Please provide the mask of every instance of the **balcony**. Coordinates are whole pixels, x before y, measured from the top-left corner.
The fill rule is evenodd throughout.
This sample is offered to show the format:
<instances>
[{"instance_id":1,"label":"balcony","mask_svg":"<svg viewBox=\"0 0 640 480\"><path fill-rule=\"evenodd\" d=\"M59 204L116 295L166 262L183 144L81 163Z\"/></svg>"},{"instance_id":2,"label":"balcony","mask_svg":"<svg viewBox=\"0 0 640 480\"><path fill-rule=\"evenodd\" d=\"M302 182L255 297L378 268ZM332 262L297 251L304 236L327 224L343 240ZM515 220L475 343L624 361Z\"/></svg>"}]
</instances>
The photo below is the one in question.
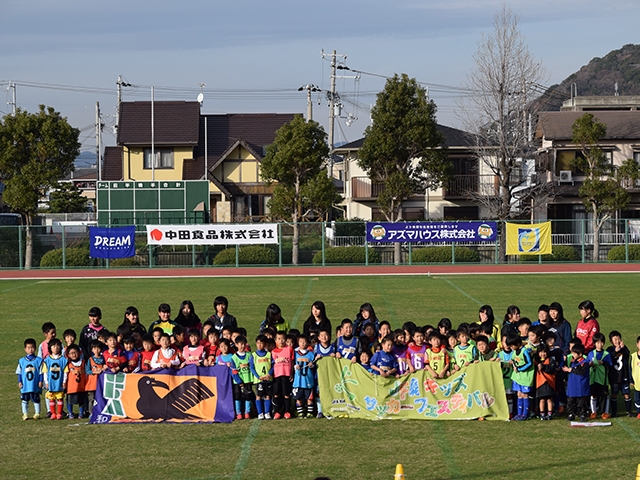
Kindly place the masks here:
<instances>
[{"instance_id":1,"label":"balcony","mask_svg":"<svg viewBox=\"0 0 640 480\"><path fill-rule=\"evenodd\" d=\"M497 195L499 190L498 177L494 175L484 175L471 174L467 175L454 175L452 179L443 187L443 198L448 200L457 199L467 199L472 194L479 194L489 196L493 196Z\"/></svg>"},{"instance_id":2,"label":"balcony","mask_svg":"<svg viewBox=\"0 0 640 480\"><path fill-rule=\"evenodd\" d=\"M384 188L384 183L380 182L372 182L370 178L366 177L351 177L351 197L354 199L372 199L377 198Z\"/></svg>"}]
</instances>

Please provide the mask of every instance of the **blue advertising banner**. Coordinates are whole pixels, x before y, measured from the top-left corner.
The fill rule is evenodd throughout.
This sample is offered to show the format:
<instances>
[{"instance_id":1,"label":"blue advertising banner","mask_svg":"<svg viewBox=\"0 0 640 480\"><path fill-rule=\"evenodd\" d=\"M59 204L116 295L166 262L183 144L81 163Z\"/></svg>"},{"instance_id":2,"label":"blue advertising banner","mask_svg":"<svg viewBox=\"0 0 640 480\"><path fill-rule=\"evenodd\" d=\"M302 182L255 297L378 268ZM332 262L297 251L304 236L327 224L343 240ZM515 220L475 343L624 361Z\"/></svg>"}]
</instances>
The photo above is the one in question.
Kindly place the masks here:
<instances>
[{"instance_id":1,"label":"blue advertising banner","mask_svg":"<svg viewBox=\"0 0 640 480\"><path fill-rule=\"evenodd\" d=\"M162 369L138 373L102 373L98 377L94 406L91 414L90 423L102 424L109 423L168 422L184 423L205 422L232 422L234 418L234 406L229 368L225 366L200 367L195 365L188 365L180 370L170 369Z\"/></svg>"},{"instance_id":2,"label":"blue advertising banner","mask_svg":"<svg viewBox=\"0 0 640 480\"><path fill-rule=\"evenodd\" d=\"M103 227L90 227L90 258L105 258L112 259L130 257L135 255L135 226L109 228Z\"/></svg>"},{"instance_id":3,"label":"blue advertising banner","mask_svg":"<svg viewBox=\"0 0 640 480\"><path fill-rule=\"evenodd\" d=\"M378 243L403 242L409 243L464 242L494 242L497 237L497 223L489 221L485 222L476 221L474 222L431 222L427 223L411 222L400 222L396 223L382 222L366 222L367 242Z\"/></svg>"}]
</instances>

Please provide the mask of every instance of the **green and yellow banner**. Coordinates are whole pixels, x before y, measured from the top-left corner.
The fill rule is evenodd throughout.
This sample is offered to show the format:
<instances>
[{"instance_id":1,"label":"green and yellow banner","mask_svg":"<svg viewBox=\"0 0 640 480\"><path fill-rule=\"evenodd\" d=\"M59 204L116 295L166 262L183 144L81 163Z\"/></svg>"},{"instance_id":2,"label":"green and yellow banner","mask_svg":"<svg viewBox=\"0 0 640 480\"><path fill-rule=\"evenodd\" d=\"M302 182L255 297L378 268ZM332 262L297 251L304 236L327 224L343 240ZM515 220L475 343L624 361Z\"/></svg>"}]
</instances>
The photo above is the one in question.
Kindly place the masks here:
<instances>
[{"instance_id":1,"label":"green and yellow banner","mask_svg":"<svg viewBox=\"0 0 640 480\"><path fill-rule=\"evenodd\" d=\"M544 255L552 253L551 222L545 222L537 224L524 224L506 223L506 255Z\"/></svg>"},{"instance_id":2,"label":"green and yellow banner","mask_svg":"<svg viewBox=\"0 0 640 480\"><path fill-rule=\"evenodd\" d=\"M509 416L500 362L484 362L471 365L442 380L433 380L427 371L423 370L397 378L393 377L385 378L378 375L372 375L361 366L342 359L324 357L318 363L318 381L323 412L333 416L376 420L387 419L411 419L444 420L475 419L482 417L491 420L508 420Z\"/></svg>"}]
</instances>

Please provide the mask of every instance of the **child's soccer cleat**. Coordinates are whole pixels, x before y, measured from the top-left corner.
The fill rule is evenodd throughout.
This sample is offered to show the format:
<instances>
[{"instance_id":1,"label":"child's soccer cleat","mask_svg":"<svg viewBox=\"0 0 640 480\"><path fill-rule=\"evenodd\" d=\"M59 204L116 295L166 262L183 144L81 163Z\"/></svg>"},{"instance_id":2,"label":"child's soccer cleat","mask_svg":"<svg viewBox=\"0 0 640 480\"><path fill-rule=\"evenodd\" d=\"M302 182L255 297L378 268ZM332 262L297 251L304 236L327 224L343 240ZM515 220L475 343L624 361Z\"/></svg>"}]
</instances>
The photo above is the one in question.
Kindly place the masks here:
<instances>
[{"instance_id":1,"label":"child's soccer cleat","mask_svg":"<svg viewBox=\"0 0 640 480\"><path fill-rule=\"evenodd\" d=\"M574 414L570 414L567 416L567 420L572 421L575 419L575 415Z\"/></svg>"},{"instance_id":2,"label":"child's soccer cleat","mask_svg":"<svg viewBox=\"0 0 640 480\"><path fill-rule=\"evenodd\" d=\"M273 418L275 419L279 419L282 418L281 414L278 412L275 413Z\"/></svg>"},{"instance_id":3,"label":"child's soccer cleat","mask_svg":"<svg viewBox=\"0 0 640 480\"><path fill-rule=\"evenodd\" d=\"M638 413L637 416L637 418L640 418L640 413Z\"/></svg>"},{"instance_id":4,"label":"child's soccer cleat","mask_svg":"<svg viewBox=\"0 0 640 480\"><path fill-rule=\"evenodd\" d=\"M74 419L77 417L71 412L69 412L68 417L68 419Z\"/></svg>"},{"instance_id":5,"label":"child's soccer cleat","mask_svg":"<svg viewBox=\"0 0 640 480\"><path fill-rule=\"evenodd\" d=\"M40 419L40 414L35 414L33 417L34 420L36 420Z\"/></svg>"},{"instance_id":6,"label":"child's soccer cleat","mask_svg":"<svg viewBox=\"0 0 640 480\"><path fill-rule=\"evenodd\" d=\"M259 419L257 420L263 420L265 418L264 414L260 413L257 418Z\"/></svg>"},{"instance_id":7,"label":"child's soccer cleat","mask_svg":"<svg viewBox=\"0 0 640 480\"><path fill-rule=\"evenodd\" d=\"M250 419L250 415L249 413L245 413L244 415L244 419Z\"/></svg>"},{"instance_id":8,"label":"child's soccer cleat","mask_svg":"<svg viewBox=\"0 0 640 480\"><path fill-rule=\"evenodd\" d=\"M586 416L582 415L580 417L580 421L583 422L585 422L587 418Z\"/></svg>"},{"instance_id":9,"label":"child's soccer cleat","mask_svg":"<svg viewBox=\"0 0 640 480\"><path fill-rule=\"evenodd\" d=\"M594 412L590 414L589 418L591 419L595 419L597 418L597 414L598 413Z\"/></svg>"},{"instance_id":10,"label":"child's soccer cleat","mask_svg":"<svg viewBox=\"0 0 640 480\"><path fill-rule=\"evenodd\" d=\"M606 420L607 419L611 418L611 415L607 413L603 413L601 417L601 418Z\"/></svg>"},{"instance_id":11,"label":"child's soccer cleat","mask_svg":"<svg viewBox=\"0 0 640 480\"><path fill-rule=\"evenodd\" d=\"M236 416L236 420L242 420L243 418L242 414L237 414Z\"/></svg>"},{"instance_id":12,"label":"child's soccer cleat","mask_svg":"<svg viewBox=\"0 0 640 480\"><path fill-rule=\"evenodd\" d=\"M29 418L27 414L23 414L22 417L22 419L26 421Z\"/></svg>"},{"instance_id":13,"label":"child's soccer cleat","mask_svg":"<svg viewBox=\"0 0 640 480\"><path fill-rule=\"evenodd\" d=\"M324 416L322 412L318 412L317 417L319 419L320 419L324 418Z\"/></svg>"},{"instance_id":14,"label":"child's soccer cleat","mask_svg":"<svg viewBox=\"0 0 640 480\"><path fill-rule=\"evenodd\" d=\"M265 420L272 419L272 418L269 412L268 412L264 414L264 418Z\"/></svg>"},{"instance_id":15,"label":"child's soccer cleat","mask_svg":"<svg viewBox=\"0 0 640 480\"><path fill-rule=\"evenodd\" d=\"M291 418L291 414L289 412L285 412L284 414L284 418L286 419L290 419Z\"/></svg>"},{"instance_id":16,"label":"child's soccer cleat","mask_svg":"<svg viewBox=\"0 0 640 480\"><path fill-rule=\"evenodd\" d=\"M306 414L306 418L313 418L313 413L309 412Z\"/></svg>"},{"instance_id":17,"label":"child's soccer cleat","mask_svg":"<svg viewBox=\"0 0 640 480\"><path fill-rule=\"evenodd\" d=\"M57 414L56 417L57 420L61 420L63 418L62 414Z\"/></svg>"}]
</instances>

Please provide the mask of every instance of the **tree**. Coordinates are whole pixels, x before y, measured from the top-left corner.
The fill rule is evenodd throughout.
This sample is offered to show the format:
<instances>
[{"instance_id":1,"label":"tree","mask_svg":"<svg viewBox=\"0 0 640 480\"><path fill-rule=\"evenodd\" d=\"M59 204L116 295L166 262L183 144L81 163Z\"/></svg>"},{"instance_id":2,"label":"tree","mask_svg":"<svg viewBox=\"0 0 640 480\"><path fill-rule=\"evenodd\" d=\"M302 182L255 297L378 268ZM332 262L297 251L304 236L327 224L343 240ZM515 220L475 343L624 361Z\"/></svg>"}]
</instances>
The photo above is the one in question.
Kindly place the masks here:
<instances>
[{"instance_id":1,"label":"tree","mask_svg":"<svg viewBox=\"0 0 640 480\"><path fill-rule=\"evenodd\" d=\"M594 261L598 261L600 244L599 237L600 230L606 220L612 217L615 212L626 207L630 200L630 196L623 184L633 184L640 176L639 165L634 159L628 159L617 169L604 153L599 143L606 135L606 124L600 122L591 113L586 113L577 119L572 126L572 141L579 146L581 155L577 155L572 164L583 173L586 177L579 189L579 194L583 199L585 207L592 217L593 240L594 250L593 255Z\"/></svg>"},{"instance_id":2,"label":"tree","mask_svg":"<svg viewBox=\"0 0 640 480\"><path fill-rule=\"evenodd\" d=\"M80 151L79 130L70 126L66 119L52 108L40 105L39 112L31 114L18 108L15 116L5 116L0 123L0 179L5 183L4 201L14 210L24 215L26 228L25 268L31 268L32 264L33 247L32 224L37 211L39 199L61 179L73 171L73 163Z\"/></svg>"},{"instance_id":3,"label":"tree","mask_svg":"<svg viewBox=\"0 0 640 480\"><path fill-rule=\"evenodd\" d=\"M535 150L532 137L532 122L536 115L534 99L539 96L541 82L545 81L546 73L541 63L535 59L529 50L518 27L518 18L508 7L504 6L494 17L494 32L483 36L473 57L475 65L463 84L470 94L458 104L465 128L474 136L480 172L489 172L492 177L490 181L479 181L480 188L468 192L468 196L485 208L489 215L502 221L524 216L546 204L551 194L551 184L534 176L524 179L521 174L528 160L532 159ZM504 261L506 254L506 241L500 241L500 257ZM504 240L504 222L501 222L502 237Z\"/></svg>"},{"instance_id":4,"label":"tree","mask_svg":"<svg viewBox=\"0 0 640 480\"><path fill-rule=\"evenodd\" d=\"M424 194L427 189L436 190L447 177L451 168L444 143L444 136L437 130L435 102L427 100L425 89L420 86L415 79L410 79L406 74L396 75L387 81L385 87L377 96L376 103L371 112L373 123L366 128L363 144L358 153L358 165L365 170L372 181L384 183L384 188L377 198L377 203L388 221L393 222L402 220L402 203L415 194ZM394 258L396 264L400 264L400 244L396 242Z\"/></svg>"},{"instance_id":5,"label":"tree","mask_svg":"<svg viewBox=\"0 0 640 480\"><path fill-rule=\"evenodd\" d=\"M276 133L276 137L273 143L269 145L261 165L261 176L267 184L277 181L273 196L269 202L272 215L293 222L293 240L292 263L298 265L299 227L298 222L302 221L312 212L321 213L326 211L340 199L331 179L326 176L323 166L329 152L324 129L317 122L305 120L297 114L292 121L282 126Z\"/></svg>"},{"instance_id":6,"label":"tree","mask_svg":"<svg viewBox=\"0 0 640 480\"><path fill-rule=\"evenodd\" d=\"M83 196L81 190L73 184L68 182L59 182L56 189L50 195L50 200L49 213L65 213L86 212L87 206L87 198Z\"/></svg>"}]
</instances>

